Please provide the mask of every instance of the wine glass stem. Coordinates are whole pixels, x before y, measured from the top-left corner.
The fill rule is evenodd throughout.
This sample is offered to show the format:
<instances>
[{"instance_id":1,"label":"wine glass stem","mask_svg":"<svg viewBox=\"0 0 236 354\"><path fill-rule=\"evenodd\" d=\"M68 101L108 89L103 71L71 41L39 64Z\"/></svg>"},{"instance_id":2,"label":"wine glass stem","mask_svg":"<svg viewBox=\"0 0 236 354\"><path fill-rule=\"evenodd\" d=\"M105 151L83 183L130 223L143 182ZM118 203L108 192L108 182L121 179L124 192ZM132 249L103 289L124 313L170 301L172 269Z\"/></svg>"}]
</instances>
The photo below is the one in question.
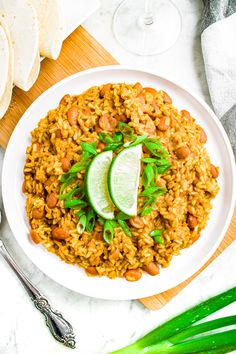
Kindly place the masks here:
<instances>
[{"instance_id":1,"label":"wine glass stem","mask_svg":"<svg viewBox=\"0 0 236 354\"><path fill-rule=\"evenodd\" d=\"M154 22L154 18L151 8L151 1L149 0L145 0L145 4L144 19L143 17L144 21L144 24L147 26L152 25Z\"/></svg>"}]
</instances>

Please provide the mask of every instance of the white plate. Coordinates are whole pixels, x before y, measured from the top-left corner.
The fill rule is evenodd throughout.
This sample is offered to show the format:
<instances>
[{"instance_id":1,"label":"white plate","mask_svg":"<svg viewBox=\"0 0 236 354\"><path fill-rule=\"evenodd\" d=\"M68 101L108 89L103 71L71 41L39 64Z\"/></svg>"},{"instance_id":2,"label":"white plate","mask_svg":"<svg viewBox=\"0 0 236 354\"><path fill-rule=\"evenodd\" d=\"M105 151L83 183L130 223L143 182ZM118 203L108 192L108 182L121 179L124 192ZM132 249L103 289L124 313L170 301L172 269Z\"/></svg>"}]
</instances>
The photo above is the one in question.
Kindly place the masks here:
<instances>
[{"instance_id":1,"label":"white plate","mask_svg":"<svg viewBox=\"0 0 236 354\"><path fill-rule=\"evenodd\" d=\"M27 255L38 268L54 280L68 288L80 293L99 298L108 299L132 299L145 297L162 292L175 286L194 274L209 258L217 248L222 240L229 225L233 212L235 196L235 182L234 159L230 144L225 132L217 118L208 106L194 95L176 84L154 74L120 66L112 66L91 69L71 76L56 84L41 95L29 108L21 118L12 135L5 154L2 179L3 199L8 222L17 241ZM69 265L63 262L56 256L48 252L41 246L37 246L28 240L28 225L25 210L25 199L21 191L26 147L31 144L30 133L36 126L39 120L51 109L57 106L60 99L65 93L77 94L94 85L99 85L109 82L119 82L134 83L138 81L145 86L154 87L167 91L173 99L173 104L180 109L188 109L207 133L208 139L206 146L211 157L212 163L220 166L220 174L219 178L220 192L213 202L213 209L210 216L210 220L200 239L191 247L182 251L180 256L174 258L168 268L162 269L160 275L153 277L144 274L141 280L133 283L120 279L111 280L106 277L99 278L95 277L88 277L83 270L76 266Z\"/></svg>"}]
</instances>

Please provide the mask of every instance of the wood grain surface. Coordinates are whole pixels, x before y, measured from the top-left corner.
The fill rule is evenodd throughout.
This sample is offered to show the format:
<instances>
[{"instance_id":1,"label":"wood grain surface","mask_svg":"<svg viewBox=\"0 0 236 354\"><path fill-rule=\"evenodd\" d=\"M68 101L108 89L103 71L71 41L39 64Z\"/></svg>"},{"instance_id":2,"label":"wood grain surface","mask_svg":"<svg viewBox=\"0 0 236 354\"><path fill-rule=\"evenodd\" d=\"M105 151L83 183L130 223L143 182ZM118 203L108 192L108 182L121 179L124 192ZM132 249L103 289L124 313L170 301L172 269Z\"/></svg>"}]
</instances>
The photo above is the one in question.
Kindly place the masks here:
<instances>
[{"instance_id":1,"label":"wood grain surface","mask_svg":"<svg viewBox=\"0 0 236 354\"><path fill-rule=\"evenodd\" d=\"M47 89L57 82L68 76L80 71L90 68L100 66L117 64L116 60L81 27L80 27L70 35L65 41L60 55L57 61L46 59L42 62L40 74L37 81L30 91L26 92L14 87L12 101L10 107L6 115L0 122L0 145L5 149L12 132L21 116L36 98ZM170 290L154 296L139 300L148 308L154 310L160 309L167 303L189 283L215 258L236 238L236 209L229 229L222 243L211 259L200 271L186 281L174 288ZM159 281L157 276L156 281Z\"/></svg>"}]
</instances>

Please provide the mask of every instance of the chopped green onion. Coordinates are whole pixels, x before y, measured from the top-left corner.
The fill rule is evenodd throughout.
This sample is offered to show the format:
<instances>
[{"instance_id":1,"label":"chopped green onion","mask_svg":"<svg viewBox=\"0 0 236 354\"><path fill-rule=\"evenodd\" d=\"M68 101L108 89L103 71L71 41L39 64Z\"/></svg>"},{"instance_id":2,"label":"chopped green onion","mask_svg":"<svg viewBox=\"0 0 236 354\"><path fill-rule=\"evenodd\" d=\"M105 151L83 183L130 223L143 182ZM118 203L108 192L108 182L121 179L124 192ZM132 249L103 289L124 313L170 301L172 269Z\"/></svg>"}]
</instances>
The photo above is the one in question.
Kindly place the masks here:
<instances>
[{"instance_id":1,"label":"chopped green onion","mask_svg":"<svg viewBox=\"0 0 236 354\"><path fill-rule=\"evenodd\" d=\"M147 135L142 135L144 136L137 136L137 138L132 142L128 142L124 144L124 147L133 147L142 143L147 139Z\"/></svg>"},{"instance_id":2,"label":"chopped green onion","mask_svg":"<svg viewBox=\"0 0 236 354\"><path fill-rule=\"evenodd\" d=\"M71 175L64 180L62 180L62 179L64 175L63 174L60 181L63 182L65 182L61 185L60 190L60 195L61 195L65 188L76 178L77 174L75 173L71 174L69 174Z\"/></svg>"},{"instance_id":3,"label":"chopped green onion","mask_svg":"<svg viewBox=\"0 0 236 354\"><path fill-rule=\"evenodd\" d=\"M86 169L87 165L88 164L83 163L79 161L80 162L75 163L71 168L69 171L70 172L65 173L68 174L77 173Z\"/></svg>"},{"instance_id":4,"label":"chopped green onion","mask_svg":"<svg viewBox=\"0 0 236 354\"><path fill-rule=\"evenodd\" d=\"M148 197L152 195L157 196L159 196L166 193L167 191L167 189L162 187L148 187L150 188L146 188L142 193L141 191L140 196L143 196Z\"/></svg>"},{"instance_id":5,"label":"chopped green onion","mask_svg":"<svg viewBox=\"0 0 236 354\"><path fill-rule=\"evenodd\" d=\"M119 129L120 127L120 132L121 132L123 136L130 138L134 138L135 134L134 136L134 129L132 128L127 124L123 122L119 122L118 125Z\"/></svg>"},{"instance_id":6,"label":"chopped green onion","mask_svg":"<svg viewBox=\"0 0 236 354\"><path fill-rule=\"evenodd\" d=\"M86 229L89 233L92 233L93 230L95 225L95 214L93 210L94 209L90 209L87 214Z\"/></svg>"},{"instance_id":7,"label":"chopped green onion","mask_svg":"<svg viewBox=\"0 0 236 354\"><path fill-rule=\"evenodd\" d=\"M83 200L79 199L70 199L72 200L67 200L64 202L64 206L65 208L69 208L73 209L77 207L84 207L88 205L88 203Z\"/></svg>"},{"instance_id":8,"label":"chopped green onion","mask_svg":"<svg viewBox=\"0 0 236 354\"><path fill-rule=\"evenodd\" d=\"M164 174L171 166L171 164L167 164L159 167L157 167L157 172L160 174Z\"/></svg>"},{"instance_id":9,"label":"chopped green onion","mask_svg":"<svg viewBox=\"0 0 236 354\"><path fill-rule=\"evenodd\" d=\"M85 212L82 210L81 210L77 212L76 213L75 215L79 218L83 215L85 215Z\"/></svg>"},{"instance_id":10,"label":"chopped green onion","mask_svg":"<svg viewBox=\"0 0 236 354\"><path fill-rule=\"evenodd\" d=\"M102 218L100 217L96 220L102 225L106 224L105 223L105 220Z\"/></svg>"},{"instance_id":11,"label":"chopped green onion","mask_svg":"<svg viewBox=\"0 0 236 354\"><path fill-rule=\"evenodd\" d=\"M169 156L168 152L165 149L160 142L156 139L152 138L149 138L144 141L144 144L151 153L155 156L160 157L160 158Z\"/></svg>"},{"instance_id":12,"label":"chopped green onion","mask_svg":"<svg viewBox=\"0 0 236 354\"><path fill-rule=\"evenodd\" d=\"M148 157L146 158L142 158L141 161L145 163L156 163L157 161L158 160L154 158L150 158Z\"/></svg>"},{"instance_id":13,"label":"chopped green onion","mask_svg":"<svg viewBox=\"0 0 236 354\"><path fill-rule=\"evenodd\" d=\"M161 230L157 229L158 230L153 230L148 234L152 237L157 236L161 236Z\"/></svg>"},{"instance_id":14,"label":"chopped green onion","mask_svg":"<svg viewBox=\"0 0 236 354\"><path fill-rule=\"evenodd\" d=\"M106 243L110 244L112 242L114 235L114 227L112 222L110 221L112 220L106 220L104 226L103 233L103 237Z\"/></svg>"},{"instance_id":15,"label":"chopped green onion","mask_svg":"<svg viewBox=\"0 0 236 354\"><path fill-rule=\"evenodd\" d=\"M91 154L89 152L85 151L82 152L81 160L82 162L86 162L87 161L91 158Z\"/></svg>"},{"instance_id":16,"label":"chopped green onion","mask_svg":"<svg viewBox=\"0 0 236 354\"><path fill-rule=\"evenodd\" d=\"M96 146L97 146L97 142L88 143L82 142L81 141L80 145L83 151L86 152L87 152L93 155L97 155Z\"/></svg>"},{"instance_id":17,"label":"chopped green onion","mask_svg":"<svg viewBox=\"0 0 236 354\"><path fill-rule=\"evenodd\" d=\"M79 220L77 224L77 231L80 235L81 234L84 232L86 226L86 222L87 218L86 215L82 215Z\"/></svg>"},{"instance_id":18,"label":"chopped green onion","mask_svg":"<svg viewBox=\"0 0 236 354\"><path fill-rule=\"evenodd\" d=\"M126 235L127 236L131 236L132 234L128 226L124 220L122 220L118 219L118 222L121 227Z\"/></svg>"},{"instance_id":19,"label":"chopped green onion","mask_svg":"<svg viewBox=\"0 0 236 354\"><path fill-rule=\"evenodd\" d=\"M119 148L124 144L120 143L116 143L115 142L108 144L104 149L104 151L110 151L108 150L114 151Z\"/></svg>"},{"instance_id":20,"label":"chopped green onion","mask_svg":"<svg viewBox=\"0 0 236 354\"><path fill-rule=\"evenodd\" d=\"M152 207L147 207L143 208L141 212L141 216L143 217L149 214L154 210L154 206L150 206Z\"/></svg>"},{"instance_id":21,"label":"chopped green onion","mask_svg":"<svg viewBox=\"0 0 236 354\"><path fill-rule=\"evenodd\" d=\"M114 142L118 143L116 142L121 142L123 140L123 136L121 132L116 132L113 137L114 141Z\"/></svg>"},{"instance_id":22,"label":"chopped green onion","mask_svg":"<svg viewBox=\"0 0 236 354\"><path fill-rule=\"evenodd\" d=\"M102 133L98 133L99 139L104 143L111 143L113 142L113 138L107 133L100 132Z\"/></svg>"},{"instance_id":23,"label":"chopped green onion","mask_svg":"<svg viewBox=\"0 0 236 354\"><path fill-rule=\"evenodd\" d=\"M151 164L148 164L144 169L142 177L142 181L145 188L148 188L146 187L150 186L154 179L154 172L153 168Z\"/></svg>"},{"instance_id":24,"label":"chopped green onion","mask_svg":"<svg viewBox=\"0 0 236 354\"><path fill-rule=\"evenodd\" d=\"M116 217L116 219L123 220L129 220L130 218L130 216L122 212L119 212Z\"/></svg>"},{"instance_id":25,"label":"chopped green onion","mask_svg":"<svg viewBox=\"0 0 236 354\"><path fill-rule=\"evenodd\" d=\"M74 186L68 193L64 194L60 194L59 197L60 200L65 200L72 199L73 196L81 192L82 190L82 188L80 187Z\"/></svg>"}]
</instances>

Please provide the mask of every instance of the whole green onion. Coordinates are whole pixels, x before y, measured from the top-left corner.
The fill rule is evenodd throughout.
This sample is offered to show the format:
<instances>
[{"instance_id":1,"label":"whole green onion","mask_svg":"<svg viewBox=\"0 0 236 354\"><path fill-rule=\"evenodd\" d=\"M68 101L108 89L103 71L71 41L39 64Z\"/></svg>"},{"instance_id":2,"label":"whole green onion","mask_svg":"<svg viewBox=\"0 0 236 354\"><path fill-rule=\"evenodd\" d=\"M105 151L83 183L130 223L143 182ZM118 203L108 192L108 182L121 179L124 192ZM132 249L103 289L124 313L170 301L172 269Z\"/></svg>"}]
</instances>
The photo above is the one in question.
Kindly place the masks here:
<instances>
[{"instance_id":1,"label":"whole green onion","mask_svg":"<svg viewBox=\"0 0 236 354\"><path fill-rule=\"evenodd\" d=\"M119 219L117 220L119 224L123 230L126 235L127 236L131 236L132 234L128 226L124 220L121 220Z\"/></svg>"},{"instance_id":2,"label":"whole green onion","mask_svg":"<svg viewBox=\"0 0 236 354\"><path fill-rule=\"evenodd\" d=\"M86 215L82 215L79 220L77 224L77 231L80 235L81 234L84 232L86 226L86 222L87 218Z\"/></svg>"},{"instance_id":3,"label":"whole green onion","mask_svg":"<svg viewBox=\"0 0 236 354\"><path fill-rule=\"evenodd\" d=\"M155 345L157 345L161 342L173 336L197 322L230 304L236 301L236 287L233 288L211 298L193 307L156 328L150 332L133 344L125 348L124 348L112 353L121 354L159 353L164 354L163 348L159 352L155 349ZM215 337L203 336L202 338L194 339L195 342L189 343L190 341L186 342L186 347L184 347L184 342L177 344L181 347L175 349L178 351L172 351L172 353L191 353L190 349L190 345L193 345L195 352L197 347L200 351L205 352L209 349L203 349L202 344L205 346L206 342L213 341L217 341L219 345L221 343L226 343L225 347L236 346L236 330L219 333L211 336ZM153 351L148 352L149 348L153 349ZM216 351L219 347L215 347Z\"/></svg>"}]
</instances>

